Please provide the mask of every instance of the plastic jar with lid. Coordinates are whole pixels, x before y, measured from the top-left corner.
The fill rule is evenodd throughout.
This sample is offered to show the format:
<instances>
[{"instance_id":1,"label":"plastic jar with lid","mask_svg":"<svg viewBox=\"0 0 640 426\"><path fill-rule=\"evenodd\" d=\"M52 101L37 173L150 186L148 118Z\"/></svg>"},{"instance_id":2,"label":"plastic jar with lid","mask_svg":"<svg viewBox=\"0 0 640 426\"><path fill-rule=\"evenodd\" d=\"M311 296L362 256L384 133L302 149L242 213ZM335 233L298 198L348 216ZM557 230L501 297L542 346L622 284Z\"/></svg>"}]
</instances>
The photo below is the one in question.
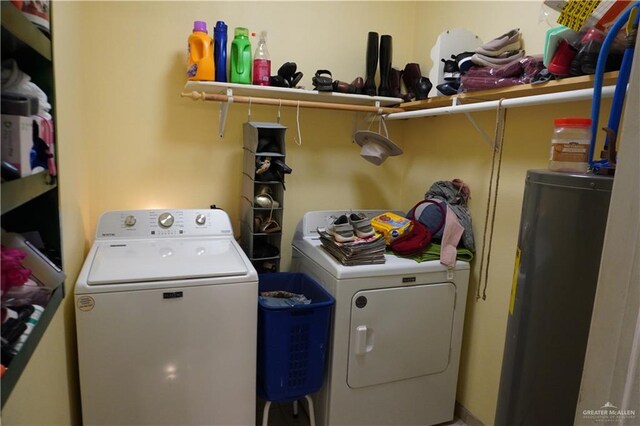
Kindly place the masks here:
<instances>
[{"instance_id":1,"label":"plastic jar with lid","mask_svg":"<svg viewBox=\"0 0 640 426\"><path fill-rule=\"evenodd\" d=\"M591 140L591 119L587 118L566 117L554 120L554 129L551 146L549 164L549 170L565 172L576 172L583 173L588 171L589 166L588 159Z\"/></svg>"}]
</instances>

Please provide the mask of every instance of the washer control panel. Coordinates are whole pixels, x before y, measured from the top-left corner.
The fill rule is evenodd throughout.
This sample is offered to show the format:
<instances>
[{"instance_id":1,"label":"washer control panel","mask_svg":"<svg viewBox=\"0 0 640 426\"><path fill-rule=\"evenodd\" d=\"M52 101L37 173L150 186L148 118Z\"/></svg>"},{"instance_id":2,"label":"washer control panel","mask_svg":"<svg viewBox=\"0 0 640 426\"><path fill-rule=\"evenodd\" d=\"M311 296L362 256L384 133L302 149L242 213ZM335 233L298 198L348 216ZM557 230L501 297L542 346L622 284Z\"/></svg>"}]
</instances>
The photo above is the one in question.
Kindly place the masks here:
<instances>
[{"instance_id":1,"label":"washer control panel","mask_svg":"<svg viewBox=\"0 0 640 426\"><path fill-rule=\"evenodd\" d=\"M154 237L223 236L233 236L230 220L226 212L220 209L202 210L189 209L185 210L159 210L112 211L104 213L100 218L96 234L96 239Z\"/></svg>"}]
</instances>

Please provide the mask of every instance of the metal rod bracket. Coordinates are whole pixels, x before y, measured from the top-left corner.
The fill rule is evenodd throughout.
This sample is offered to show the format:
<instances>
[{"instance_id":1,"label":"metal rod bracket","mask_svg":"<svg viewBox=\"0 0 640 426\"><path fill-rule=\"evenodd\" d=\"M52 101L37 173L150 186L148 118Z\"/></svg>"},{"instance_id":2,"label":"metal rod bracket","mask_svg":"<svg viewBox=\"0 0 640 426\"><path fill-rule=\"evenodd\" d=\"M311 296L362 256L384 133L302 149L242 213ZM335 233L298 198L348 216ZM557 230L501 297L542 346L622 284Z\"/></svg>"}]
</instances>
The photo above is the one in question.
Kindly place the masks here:
<instances>
[{"instance_id":1,"label":"metal rod bracket","mask_svg":"<svg viewBox=\"0 0 640 426\"><path fill-rule=\"evenodd\" d=\"M225 127L228 114L228 110L230 106L233 102L233 91L231 88L227 88L226 92L227 98L227 102L220 102L219 121L219 135L220 139L223 139Z\"/></svg>"}]
</instances>

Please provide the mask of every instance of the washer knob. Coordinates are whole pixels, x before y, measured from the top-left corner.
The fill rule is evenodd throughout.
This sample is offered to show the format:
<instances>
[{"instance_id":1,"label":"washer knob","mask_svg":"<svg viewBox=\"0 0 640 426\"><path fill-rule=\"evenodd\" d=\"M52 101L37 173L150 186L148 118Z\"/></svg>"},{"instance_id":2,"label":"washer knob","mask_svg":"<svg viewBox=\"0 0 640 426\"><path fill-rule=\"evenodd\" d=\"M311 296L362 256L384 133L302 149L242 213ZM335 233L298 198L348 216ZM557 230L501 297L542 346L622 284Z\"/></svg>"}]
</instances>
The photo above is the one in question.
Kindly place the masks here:
<instances>
[{"instance_id":1,"label":"washer knob","mask_svg":"<svg viewBox=\"0 0 640 426\"><path fill-rule=\"evenodd\" d=\"M136 220L135 216L131 215L129 215L125 217L124 222L125 227L131 227L135 225L136 221Z\"/></svg>"},{"instance_id":2,"label":"washer knob","mask_svg":"<svg viewBox=\"0 0 640 426\"><path fill-rule=\"evenodd\" d=\"M195 220L196 224L200 225L204 225L206 221L206 216L203 214L198 214Z\"/></svg>"},{"instance_id":3,"label":"washer knob","mask_svg":"<svg viewBox=\"0 0 640 426\"><path fill-rule=\"evenodd\" d=\"M174 221L174 217L171 213L165 212L160 215L158 219L158 223L160 227L165 228L169 228L173 225Z\"/></svg>"}]
</instances>

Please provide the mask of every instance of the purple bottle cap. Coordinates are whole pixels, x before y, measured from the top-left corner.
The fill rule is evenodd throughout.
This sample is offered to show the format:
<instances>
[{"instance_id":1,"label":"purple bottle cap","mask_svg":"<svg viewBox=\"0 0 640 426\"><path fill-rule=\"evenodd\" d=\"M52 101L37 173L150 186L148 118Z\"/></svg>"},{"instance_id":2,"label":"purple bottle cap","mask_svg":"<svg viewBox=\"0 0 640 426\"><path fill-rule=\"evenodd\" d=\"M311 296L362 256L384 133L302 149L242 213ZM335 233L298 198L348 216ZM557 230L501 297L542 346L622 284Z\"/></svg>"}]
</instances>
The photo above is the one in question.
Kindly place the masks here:
<instances>
[{"instance_id":1,"label":"purple bottle cap","mask_svg":"<svg viewBox=\"0 0 640 426\"><path fill-rule=\"evenodd\" d=\"M208 34L206 22L202 21L194 21L193 33L194 32L198 31L199 32L203 32Z\"/></svg>"}]
</instances>

